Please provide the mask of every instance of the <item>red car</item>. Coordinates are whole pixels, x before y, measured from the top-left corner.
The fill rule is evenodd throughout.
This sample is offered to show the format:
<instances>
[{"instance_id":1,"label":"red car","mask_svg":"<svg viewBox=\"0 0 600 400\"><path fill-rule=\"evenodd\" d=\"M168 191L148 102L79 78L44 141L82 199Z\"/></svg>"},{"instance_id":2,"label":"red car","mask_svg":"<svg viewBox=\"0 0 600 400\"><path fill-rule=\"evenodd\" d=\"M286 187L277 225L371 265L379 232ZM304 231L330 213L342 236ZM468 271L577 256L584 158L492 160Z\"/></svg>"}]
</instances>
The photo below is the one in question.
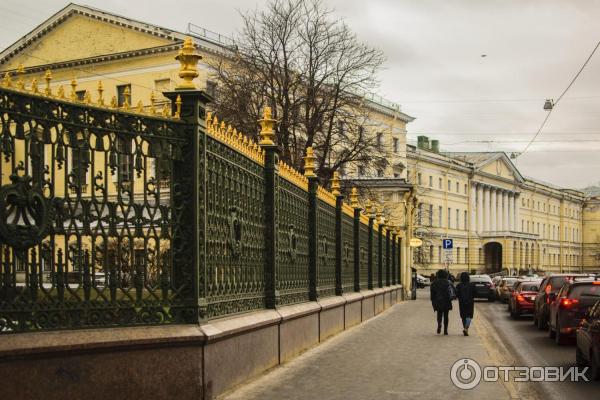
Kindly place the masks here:
<instances>
[{"instance_id":1,"label":"red car","mask_svg":"<svg viewBox=\"0 0 600 400\"><path fill-rule=\"evenodd\" d=\"M580 327L576 333L577 342L576 353L576 361L578 366L590 366L592 380L600 380L600 299L595 304L582 319Z\"/></svg>"},{"instance_id":2,"label":"red car","mask_svg":"<svg viewBox=\"0 0 600 400\"><path fill-rule=\"evenodd\" d=\"M568 337L574 335L582 320L589 310L600 298L600 281L585 279L577 280L565 283L556 296L552 295L550 298L549 315L548 324L550 337L555 339L556 344L563 344Z\"/></svg>"},{"instance_id":3,"label":"red car","mask_svg":"<svg viewBox=\"0 0 600 400\"><path fill-rule=\"evenodd\" d=\"M530 281L525 281L519 282L511 293L509 300L509 310L512 318L517 318L524 313L533 313L535 298L539 290L541 280L532 280Z\"/></svg>"}]
</instances>

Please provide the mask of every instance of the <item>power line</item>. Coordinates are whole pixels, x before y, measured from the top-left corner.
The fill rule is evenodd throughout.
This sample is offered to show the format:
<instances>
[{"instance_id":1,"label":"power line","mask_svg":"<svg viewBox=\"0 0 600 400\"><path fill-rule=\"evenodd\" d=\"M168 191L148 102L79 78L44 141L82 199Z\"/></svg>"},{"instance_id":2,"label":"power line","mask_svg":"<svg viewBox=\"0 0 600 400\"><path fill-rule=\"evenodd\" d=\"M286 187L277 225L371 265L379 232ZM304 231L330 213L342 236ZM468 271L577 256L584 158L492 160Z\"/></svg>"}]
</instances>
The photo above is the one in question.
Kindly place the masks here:
<instances>
[{"instance_id":1,"label":"power line","mask_svg":"<svg viewBox=\"0 0 600 400\"><path fill-rule=\"evenodd\" d=\"M521 153L524 154L530 147L537 138L541 132L543 128L547 122L552 112L566 93L572 86L578 78L593 56L600 45L600 41L598 41L596 45L583 64L579 70L575 75L569 84L560 95L554 103L552 108L548 112L534 136L529 142Z\"/></svg>"}]
</instances>

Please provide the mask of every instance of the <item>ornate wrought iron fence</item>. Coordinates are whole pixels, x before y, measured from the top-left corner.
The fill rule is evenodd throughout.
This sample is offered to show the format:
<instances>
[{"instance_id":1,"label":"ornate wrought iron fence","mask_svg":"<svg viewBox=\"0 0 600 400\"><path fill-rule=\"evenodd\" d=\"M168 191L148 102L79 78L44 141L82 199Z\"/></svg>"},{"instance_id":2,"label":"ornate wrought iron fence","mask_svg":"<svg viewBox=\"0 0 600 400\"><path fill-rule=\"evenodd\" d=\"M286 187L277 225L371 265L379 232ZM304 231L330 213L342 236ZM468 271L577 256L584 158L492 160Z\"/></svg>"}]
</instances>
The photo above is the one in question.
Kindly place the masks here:
<instances>
[{"instance_id":1,"label":"ornate wrought iron fence","mask_svg":"<svg viewBox=\"0 0 600 400\"><path fill-rule=\"evenodd\" d=\"M265 110L259 145L205 112L206 94L189 88L164 94L171 100L171 109L159 117L151 107L150 114L137 113L125 108L104 107L100 87L98 102L93 106L87 93L83 102L51 96L50 88L41 96L35 87L26 92L21 84L15 89L5 77L0 92L0 332L11 332L150 324L193 323L230 314L301 302L399 282L399 241L378 213L360 208L356 189L351 192L349 205L343 202L337 177L333 179L331 192L318 185L314 172L312 149L307 153L304 176L278 160L276 147L271 139L275 122Z\"/></svg>"}]
</instances>

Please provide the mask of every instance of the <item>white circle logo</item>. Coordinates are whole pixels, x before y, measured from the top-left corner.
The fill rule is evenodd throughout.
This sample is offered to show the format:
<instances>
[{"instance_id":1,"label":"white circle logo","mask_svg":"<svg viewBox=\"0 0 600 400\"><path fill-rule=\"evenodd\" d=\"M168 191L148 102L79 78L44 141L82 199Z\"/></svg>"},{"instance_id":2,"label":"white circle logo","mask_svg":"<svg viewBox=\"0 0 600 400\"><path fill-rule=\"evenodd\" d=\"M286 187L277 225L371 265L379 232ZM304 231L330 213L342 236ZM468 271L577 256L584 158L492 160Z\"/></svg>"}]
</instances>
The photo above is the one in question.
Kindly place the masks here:
<instances>
[{"instance_id":1,"label":"white circle logo","mask_svg":"<svg viewBox=\"0 0 600 400\"><path fill-rule=\"evenodd\" d=\"M475 388L481 382L482 373L480 365L474 360L468 358L464 358L456 361L452 366L450 374L451 379L454 385L460 389L467 390Z\"/></svg>"}]
</instances>

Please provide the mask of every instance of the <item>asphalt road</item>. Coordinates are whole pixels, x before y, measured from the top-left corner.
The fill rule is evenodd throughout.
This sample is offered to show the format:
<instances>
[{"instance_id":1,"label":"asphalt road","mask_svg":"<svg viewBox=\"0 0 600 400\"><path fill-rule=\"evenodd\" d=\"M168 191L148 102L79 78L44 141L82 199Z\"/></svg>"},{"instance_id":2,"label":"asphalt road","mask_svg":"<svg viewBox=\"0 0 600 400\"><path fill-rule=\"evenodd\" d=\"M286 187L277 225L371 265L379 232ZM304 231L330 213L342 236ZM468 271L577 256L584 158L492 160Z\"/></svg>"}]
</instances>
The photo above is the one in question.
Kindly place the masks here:
<instances>
[{"instance_id":1,"label":"asphalt road","mask_svg":"<svg viewBox=\"0 0 600 400\"><path fill-rule=\"evenodd\" d=\"M557 346L549 337L547 331L540 331L533 325L531 316L523 316L516 320L512 319L507 311L507 305L499 302L491 303L477 301L475 318L485 318L496 331L498 336L508 350L516 365L525 366L545 366L568 367L575 366L575 340L571 341L568 345ZM595 399L600 398L600 381L594 382L548 382L531 384L541 397L545 399Z\"/></svg>"}]
</instances>

